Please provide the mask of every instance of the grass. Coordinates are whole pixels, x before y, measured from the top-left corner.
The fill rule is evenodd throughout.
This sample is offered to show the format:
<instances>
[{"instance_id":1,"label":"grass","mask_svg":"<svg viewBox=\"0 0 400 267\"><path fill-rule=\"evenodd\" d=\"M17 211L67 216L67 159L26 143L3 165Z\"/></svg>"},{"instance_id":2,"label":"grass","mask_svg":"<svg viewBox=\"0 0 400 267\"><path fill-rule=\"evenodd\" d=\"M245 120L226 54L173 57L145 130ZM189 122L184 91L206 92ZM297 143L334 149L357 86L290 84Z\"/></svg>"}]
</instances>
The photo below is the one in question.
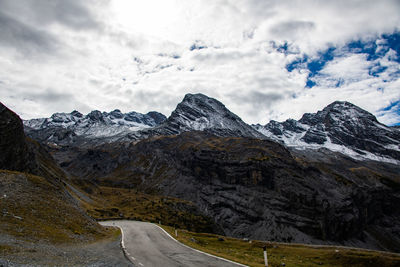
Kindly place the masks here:
<instances>
[{"instance_id":1,"label":"grass","mask_svg":"<svg viewBox=\"0 0 400 267\"><path fill-rule=\"evenodd\" d=\"M0 244L0 255L7 255L7 254L19 252L20 250L14 246L8 245Z\"/></svg>"},{"instance_id":2,"label":"grass","mask_svg":"<svg viewBox=\"0 0 400 267\"><path fill-rule=\"evenodd\" d=\"M115 229L107 228L103 228L92 219L86 215L84 211L66 191L42 177L24 173L0 170L0 234L9 235L25 241L36 242L38 241L59 244L89 242L107 238L115 233ZM3 252L7 249L2 248Z\"/></svg>"},{"instance_id":3,"label":"grass","mask_svg":"<svg viewBox=\"0 0 400 267\"><path fill-rule=\"evenodd\" d=\"M120 188L103 186L93 186L89 187L80 185L91 193L80 191L87 197L83 198L78 196L76 197L81 201L84 208L90 216L98 220L119 219L126 219L142 221L154 222L172 226L176 225L177 227L195 231L208 232L213 232L213 222L207 217L201 214L193 203L183 200L171 197L141 193L133 189ZM87 201L88 198L92 201Z\"/></svg>"},{"instance_id":4,"label":"grass","mask_svg":"<svg viewBox=\"0 0 400 267\"><path fill-rule=\"evenodd\" d=\"M380 266L391 267L400 266L400 254L395 254L382 252L348 248L327 246L316 247L297 244L289 244L255 241L249 241L210 234L200 233L196 233L184 230L178 230L178 237L175 237L174 228L167 226L162 226L166 231L183 243L196 249L240 263L250 266L264 266L263 251L263 246L267 247L269 266L286 266L306 267L319 266L337 267L338 266L353 266L357 267L366 266Z\"/></svg>"}]
</instances>

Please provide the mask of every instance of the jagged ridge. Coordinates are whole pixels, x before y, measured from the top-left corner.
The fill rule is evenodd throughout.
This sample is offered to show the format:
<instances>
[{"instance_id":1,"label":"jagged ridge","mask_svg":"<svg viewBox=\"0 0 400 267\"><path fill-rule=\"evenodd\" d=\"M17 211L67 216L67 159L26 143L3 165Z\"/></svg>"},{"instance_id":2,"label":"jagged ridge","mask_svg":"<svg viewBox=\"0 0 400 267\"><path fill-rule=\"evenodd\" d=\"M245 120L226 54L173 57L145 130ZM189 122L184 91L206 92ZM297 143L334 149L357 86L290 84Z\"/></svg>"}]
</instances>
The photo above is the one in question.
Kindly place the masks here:
<instances>
[{"instance_id":1,"label":"jagged ridge","mask_svg":"<svg viewBox=\"0 0 400 267\"><path fill-rule=\"evenodd\" d=\"M271 121L266 126L255 125L254 127L262 133L271 138L284 143L285 145L300 148L320 148L324 147L357 158L371 159L385 161L394 162L400 160L400 131L396 128L392 127L388 127L378 122L375 116L368 112L348 102L342 101L336 101L316 113L305 113L299 121L291 119L281 122Z\"/></svg>"},{"instance_id":2,"label":"jagged ridge","mask_svg":"<svg viewBox=\"0 0 400 267\"><path fill-rule=\"evenodd\" d=\"M124 139L129 133L142 129L156 126L163 122L166 118L163 114L153 111L146 114L137 113L133 111L125 114L117 109L109 113L96 110L91 112L85 116L78 111L74 111L70 113L55 113L49 118L36 119L24 121L25 129L28 135L42 142L51 142L60 145L80 145L84 143L96 144Z\"/></svg>"}]
</instances>

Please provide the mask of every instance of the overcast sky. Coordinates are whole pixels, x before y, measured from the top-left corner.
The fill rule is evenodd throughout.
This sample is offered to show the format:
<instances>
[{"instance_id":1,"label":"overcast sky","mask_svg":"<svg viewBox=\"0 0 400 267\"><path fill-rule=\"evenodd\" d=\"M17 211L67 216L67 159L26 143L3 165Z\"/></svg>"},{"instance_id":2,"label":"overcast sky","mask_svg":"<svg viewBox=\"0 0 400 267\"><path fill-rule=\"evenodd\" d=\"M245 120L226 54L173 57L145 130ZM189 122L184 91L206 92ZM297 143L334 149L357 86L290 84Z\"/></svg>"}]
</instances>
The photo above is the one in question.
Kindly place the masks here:
<instances>
[{"instance_id":1,"label":"overcast sky","mask_svg":"<svg viewBox=\"0 0 400 267\"><path fill-rule=\"evenodd\" d=\"M309 0L288 1L280 0L106 0L0 0L0 101L26 119L49 116L56 112L70 112L75 109L85 114L92 110L110 111L118 108L124 112L135 111L143 113L153 110L161 112L168 116L187 93L202 93L219 100L246 122L265 124L271 120L299 119L304 112L315 112L336 100L349 101L375 114L381 122L391 125L400 123L400 1L396 0Z\"/></svg>"}]
</instances>

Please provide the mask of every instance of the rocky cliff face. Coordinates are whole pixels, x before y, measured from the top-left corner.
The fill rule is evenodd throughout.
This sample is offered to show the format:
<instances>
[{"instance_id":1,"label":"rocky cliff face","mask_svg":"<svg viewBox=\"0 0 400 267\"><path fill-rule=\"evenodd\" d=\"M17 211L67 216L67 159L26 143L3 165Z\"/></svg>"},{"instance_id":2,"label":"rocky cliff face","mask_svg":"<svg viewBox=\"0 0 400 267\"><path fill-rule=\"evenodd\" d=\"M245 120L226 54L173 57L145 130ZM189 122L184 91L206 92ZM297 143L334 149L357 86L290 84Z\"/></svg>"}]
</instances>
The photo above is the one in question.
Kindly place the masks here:
<instances>
[{"instance_id":1,"label":"rocky cliff face","mask_svg":"<svg viewBox=\"0 0 400 267\"><path fill-rule=\"evenodd\" d=\"M371 159L389 162L398 163L400 159L400 131L394 127L388 127L378 122L376 118L370 113L348 102L336 101L316 113L307 113L298 121L291 119L285 121L281 123L273 121L264 126L256 125L255 128L267 136L278 141L282 142L288 146L307 149L326 148L360 159Z\"/></svg>"},{"instance_id":2,"label":"rocky cliff face","mask_svg":"<svg viewBox=\"0 0 400 267\"><path fill-rule=\"evenodd\" d=\"M4 169L22 171L28 171L32 170L36 168L35 162L31 159L33 156L28 147L23 129L23 125L21 120L16 114L0 103L0 169Z\"/></svg>"},{"instance_id":3,"label":"rocky cliff face","mask_svg":"<svg viewBox=\"0 0 400 267\"><path fill-rule=\"evenodd\" d=\"M227 235L257 239L318 244L338 244L400 251L400 229L398 224L390 223L400 219L400 210L395 203L400 202L400 169L397 165L367 164L344 157L337 153L317 151L313 158L309 153L290 152L283 146L267 140L239 137L219 137L202 132L187 132L177 136L154 137L135 144L112 149L106 146L93 149L90 153L93 157L81 157L68 163L67 169L78 177L84 177L93 172L83 171L82 165L89 166L101 163L94 175L97 183L120 187L135 188L145 192L172 196L191 201L197 205L204 214L212 217Z\"/></svg>"},{"instance_id":4,"label":"rocky cliff face","mask_svg":"<svg viewBox=\"0 0 400 267\"><path fill-rule=\"evenodd\" d=\"M65 174L52 157L38 142L25 136L23 124L19 116L0 103L0 147L1 151L0 156L0 169L25 172L41 176L47 179L51 183L61 188L61 180L66 179Z\"/></svg>"},{"instance_id":5,"label":"rocky cliff face","mask_svg":"<svg viewBox=\"0 0 400 267\"><path fill-rule=\"evenodd\" d=\"M262 136L245 123L236 115L231 112L220 102L214 99L201 94L187 94L168 119L163 127L164 127L167 132L168 130L173 134L177 134L188 131L204 131L223 136L239 136L256 137L261 138Z\"/></svg>"}]
</instances>

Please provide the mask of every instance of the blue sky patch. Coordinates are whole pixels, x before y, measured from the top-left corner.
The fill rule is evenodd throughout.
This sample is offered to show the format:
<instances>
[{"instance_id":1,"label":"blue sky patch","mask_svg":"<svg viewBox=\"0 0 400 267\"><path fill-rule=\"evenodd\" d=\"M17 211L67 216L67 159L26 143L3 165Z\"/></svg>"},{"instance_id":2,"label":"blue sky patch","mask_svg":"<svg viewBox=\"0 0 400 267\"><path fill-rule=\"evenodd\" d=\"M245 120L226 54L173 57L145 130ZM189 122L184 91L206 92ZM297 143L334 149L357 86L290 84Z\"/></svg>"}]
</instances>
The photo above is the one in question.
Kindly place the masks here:
<instances>
[{"instance_id":1,"label":"blue sky patch","mask_svg":"<svg viewBox=\"0 0 400 267\"><path fill-rule=\"evenodd\" d=\"M313 80L312 82L312 77L316 76L323 69L327 62L328 62L334 59L334 55L336 48L334 47L330 47L330 48L326 50L319 53L317 58L311 59L306 55L303 56L298 58L292 62L286 65L286 69L290 72L294 70L295 69L302 68L306 68L309 70L309 74L307 79L306 86L307 88L311 88L317 84Z\"/></svg>"},{"instance_id":2,"label":"blue sky patch","mask_svg":"<svg viewBox=\"0 0 400 267\"><path fill-rule=\"evenodd\" d=\"M392 103L388 106L382 109L381 111L389 111L393 108L397 106L397 111L400 111L400 100L397 101Z\"/></svg>"},{"instance_id":3,"label":"blue sky patch","mask_svg":"<svg viewBox=\"0 0 400 267\"><path fill-rule=\"evenodd\" d=\"M329 61L331 61L336 57L342 57L349 54L365 54L368 61L373 61L381 58L385 56L387 52L391 49L397 53L397 57L390 58L389 60L395 61L400 63L400 32L396 32L392 34L385 34L375 39L355 40L350 42L343 47L331 47L323 51L320 51L316 57L311 58L306 54L301 57L296 58L295 60L286 65L286 69L290 72L296 69L307 69L309 72L305 86L307 88L311 88L317 84L313 81L313 77L317 76ZM382 65L378 62L369 68L369 75L375 77L380 77L378 76L388 68ZM280 46L274 46L279 52L287 54L288 44L286 43ZM400 75L400 69L399 72L393 73L391 75L393 79L397 79ZM337 87L342 85L344 81L338 81L336 85Z\"/></svg>"},{"instance_id":4,"label":"blue sky patch","mask_svg":"<svg viewBox=\"0 0 400 267\"><path fill-rule=\"evenodd\" d=\"M379 74L385 71L388 68L385 66L381 66L381 65L379 62L373 66L369 68L369 75L376 77L379 77Z\"/></svg>"},{"instance_id":5,"label":"blue sky patch","mask_svg":"<svg viewBox=\"0 0 400 267\"><path fill-rule=\"evenodd\" d=\"M384 108L378 111L385 112L400 114L400 100L398 100L396 101L391 103L391 104ZM398 122L391 125L390 126L400 125L400 122Z\"/></svg>"},{"instance_id":6,"label":"blue sky patch","mask_svg":"<svg viewBox=\"0 0 400 267\"><path fill-rule=\"evenodd\" d=\"M286 41L282 44L277 44L276 42L272 41L270 43L274 49L278 50L277 51L286 55L293 54L299 54L299 51L294 46L290 44Z\"/></svg>"},{"instance_id":7,"label":"blue sky patch","mask_svg":"<svg viewBox=\"0 0 400 267\"><path fill-rule=\"evenodd\" d=\"M195 50L199 50L208 48L207 46L203 44L198 40L196 40L195 43L192 44L189 49L191 51Z\"/></svg>"}]
</instances>

